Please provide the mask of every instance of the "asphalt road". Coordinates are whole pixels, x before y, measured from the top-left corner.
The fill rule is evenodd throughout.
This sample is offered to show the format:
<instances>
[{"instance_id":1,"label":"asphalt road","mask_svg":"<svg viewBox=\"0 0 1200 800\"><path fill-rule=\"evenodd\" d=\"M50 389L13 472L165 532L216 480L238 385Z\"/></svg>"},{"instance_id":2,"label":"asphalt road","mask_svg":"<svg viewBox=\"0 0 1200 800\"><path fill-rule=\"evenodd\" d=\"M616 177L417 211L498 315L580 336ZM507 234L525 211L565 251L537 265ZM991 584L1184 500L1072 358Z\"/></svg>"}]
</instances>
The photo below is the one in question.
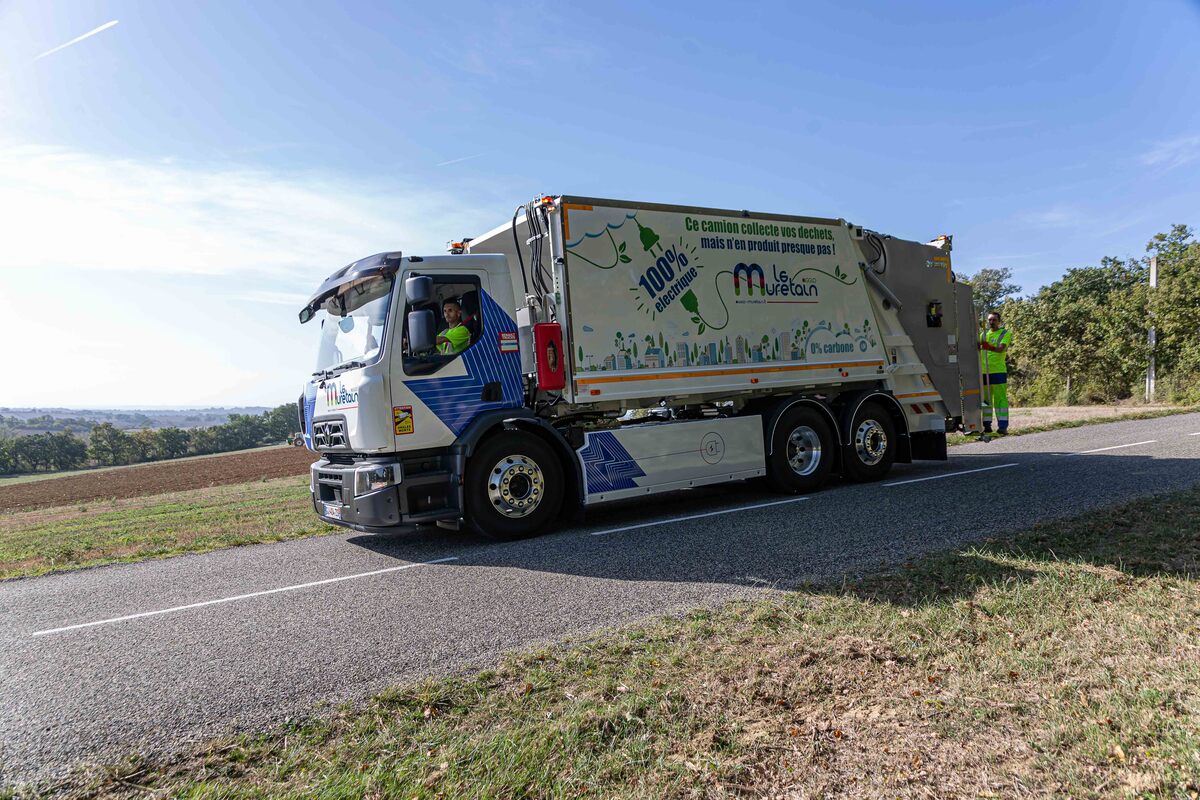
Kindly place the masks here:
<instances>
[{"instance_id":1,"label":"asphalt road","mask_svg":"<svg viewBox=\"0 0 1200 800\"><path fill-rule=\"evenodd\" d=\"M111 761L133 750L164 751L185 743L310 714L323 703L362 699L390 684L492 664L504 652L657 615L818 580L851 575L1044 520L1200 483L1200 413L1150 420L1112 423L954 447L949 461L901 465L881 484L837 484L806 498L780 498L743 483L709 488L591 511L585 523L536 540L496 545L446 531L384 538L352 534L249 547L0 583L0 783L57 774L84 760Z\"/></svg>"}]
</instances>

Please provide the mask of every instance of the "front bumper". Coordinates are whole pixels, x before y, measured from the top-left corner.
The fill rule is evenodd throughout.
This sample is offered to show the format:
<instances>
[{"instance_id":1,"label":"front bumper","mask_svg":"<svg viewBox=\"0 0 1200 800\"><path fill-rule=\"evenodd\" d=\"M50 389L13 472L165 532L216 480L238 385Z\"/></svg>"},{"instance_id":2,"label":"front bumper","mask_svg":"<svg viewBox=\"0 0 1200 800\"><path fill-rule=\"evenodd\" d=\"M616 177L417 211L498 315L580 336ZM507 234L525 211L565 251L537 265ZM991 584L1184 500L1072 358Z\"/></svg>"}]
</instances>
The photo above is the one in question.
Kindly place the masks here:
<instances>
[{"instance_id":1,"label":"front bumper","mask_svg":"<svg viewBox=\"0 0 1200 800\"><path fill-rule=\"evenodd\" d=\"M333 461L324 458L312 464L310 484L312 505L316 514L326 522L359 531L373 533L393 532L426 523L461 519L461 487L456 471L445 469L440 457L401 463L402 477L399 483L360 494L355 493L355 469L368 465L397 463L396 457L383 457Z\"/></svg>"}]
</instances>

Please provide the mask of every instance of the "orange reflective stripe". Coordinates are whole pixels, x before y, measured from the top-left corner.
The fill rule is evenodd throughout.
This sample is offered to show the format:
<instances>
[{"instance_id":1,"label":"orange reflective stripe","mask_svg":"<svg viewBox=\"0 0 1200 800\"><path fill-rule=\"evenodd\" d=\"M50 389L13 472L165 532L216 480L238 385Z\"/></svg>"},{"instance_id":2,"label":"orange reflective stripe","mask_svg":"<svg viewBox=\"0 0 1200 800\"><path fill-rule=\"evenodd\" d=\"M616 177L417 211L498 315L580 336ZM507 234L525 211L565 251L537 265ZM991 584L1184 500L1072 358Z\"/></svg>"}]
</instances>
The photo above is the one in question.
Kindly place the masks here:
<instances>
[{"instance_id":1,"label":"orange reflective stripe","mask_svg":"<svg viewBox=\"0 0 1200 800\"><path fill-rule=\"evenodd\" d=\"M670 380L688 378L727 375L739 375L824 369L835 370L858 366L879 367L883 365L883 361L863 361L861 362L844 362L840 364L820 364L777 366L771 367L761 366L729 369L665 372L656 372L652 374L637 373L633 374L579 378L575 382L581 386L593 384L653 380Z\"/></svg>"}]
</instances>

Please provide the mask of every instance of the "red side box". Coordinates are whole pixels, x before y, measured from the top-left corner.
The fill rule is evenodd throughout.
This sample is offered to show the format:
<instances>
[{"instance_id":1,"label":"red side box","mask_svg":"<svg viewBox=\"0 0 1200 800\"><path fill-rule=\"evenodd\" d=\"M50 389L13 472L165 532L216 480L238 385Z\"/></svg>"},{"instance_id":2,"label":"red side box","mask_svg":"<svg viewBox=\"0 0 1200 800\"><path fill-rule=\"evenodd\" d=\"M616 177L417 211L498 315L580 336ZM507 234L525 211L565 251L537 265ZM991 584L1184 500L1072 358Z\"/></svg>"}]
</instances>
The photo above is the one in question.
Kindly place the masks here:
<instances>
[{"instance_id":1,"label":"red side box","mask_svg":"<svg viewBox=\"0 0 1200 800\"><path fill-rule=\"evenodd\" d=\"M534 346L536 358L538 389L546 391L559 391L565 387L565 370L564 366L565 354L563 347L563 335L561 326L556 323L539 323L534 325Z\"/></svg>"}]
</instances>

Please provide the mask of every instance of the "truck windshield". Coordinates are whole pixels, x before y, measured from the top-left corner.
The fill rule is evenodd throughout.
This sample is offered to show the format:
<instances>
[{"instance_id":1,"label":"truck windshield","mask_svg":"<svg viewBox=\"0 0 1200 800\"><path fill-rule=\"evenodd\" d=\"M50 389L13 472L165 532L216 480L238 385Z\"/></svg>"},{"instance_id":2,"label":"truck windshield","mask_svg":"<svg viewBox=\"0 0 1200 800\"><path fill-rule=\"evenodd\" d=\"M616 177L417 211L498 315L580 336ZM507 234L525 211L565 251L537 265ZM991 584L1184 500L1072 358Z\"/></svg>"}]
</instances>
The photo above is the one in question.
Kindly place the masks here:
<instances>
[{"instance_id":1,"label":"truck windshield","mask_svg":"<svg viewBox=\"0 0 1200 800\"><path fill-rule=\"evenodd\" d=\"M320 371L370 364L380 358L394 281L391 276L379 276L344 287L336 295L325 302L318 314L321 326L321 337L316 369Z\"/></svg>"}]
</instances>

